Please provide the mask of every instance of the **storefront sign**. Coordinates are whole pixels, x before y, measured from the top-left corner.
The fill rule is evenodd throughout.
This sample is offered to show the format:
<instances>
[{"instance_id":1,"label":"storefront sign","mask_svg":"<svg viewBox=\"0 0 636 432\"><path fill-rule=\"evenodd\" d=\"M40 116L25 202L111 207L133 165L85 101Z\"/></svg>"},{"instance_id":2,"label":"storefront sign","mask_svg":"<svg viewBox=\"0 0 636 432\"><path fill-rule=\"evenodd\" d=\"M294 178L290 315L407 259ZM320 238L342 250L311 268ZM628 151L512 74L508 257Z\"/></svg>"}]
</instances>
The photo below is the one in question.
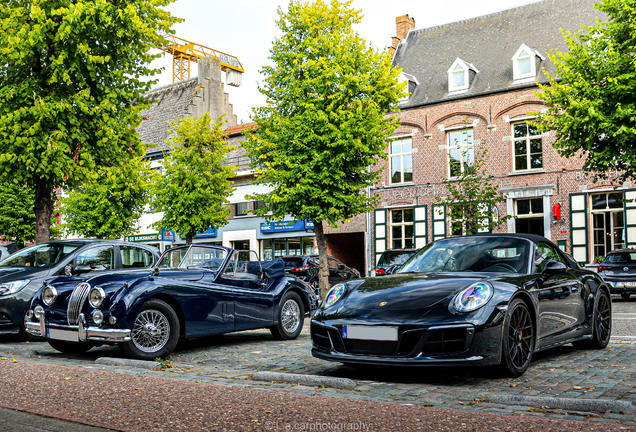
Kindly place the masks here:
<instances>
[{"instance_id":1,"label":"storefront sign","mask_svg":"<svg viewBox=\"0 0 636 432\"><path fill-rule=\"evenodd\" d=\"M302 231L310 229L314 229L314 224L310 221L285 221L281 222L261 223L260 228L261 233L289 232L294 231Z\"/></svg>"},{"instance_id":2,"label":"storefront sign","mask_svg":"<svg viewBox=\"0 0 636 432\"><path fill-rule=\"evenodd\" d=\"M206 231L202 232L195 235L195 238L206 238L217 237L218 233L217 228L213 227L211 227Z\"/></svg>"},{"instance_id":3,"label":"storefront sign","mask_svg":"<svg viewBox=\"0 0 636 432\"><path fill-rule=\"evenodd\" d=\"M136 242L160 241L160 234L158 233L152 233L150 234L146 234L129 236L125 237L125 241Z\"/></svg>"},{"instance_id":4,"label":"storefront sign","mask_svg":"<svg viewBox=\"0 0 636 432\"><path fill-rule=\"evenodd\" d=\"M162 233L161 238L162 236L162 241L166 241L173 242L175 241L175 232L170 230L163 230Z\"/></svg>"}]
</instances>

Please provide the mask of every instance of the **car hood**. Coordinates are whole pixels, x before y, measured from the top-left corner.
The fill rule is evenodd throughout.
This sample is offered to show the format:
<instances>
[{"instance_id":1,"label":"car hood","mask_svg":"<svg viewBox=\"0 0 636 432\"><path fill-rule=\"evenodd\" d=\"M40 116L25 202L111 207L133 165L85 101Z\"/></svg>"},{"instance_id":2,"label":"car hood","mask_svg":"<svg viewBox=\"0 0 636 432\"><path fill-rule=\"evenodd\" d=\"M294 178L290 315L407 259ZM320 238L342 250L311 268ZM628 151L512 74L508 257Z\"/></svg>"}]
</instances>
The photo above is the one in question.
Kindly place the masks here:
<instances>
[{"instance_id":1,"label":"car hood","mask_svg":"<svg viewBox=\"0 0 636 432\"><path fill-rule=\"evenodd\" d=\"M344 305L347 309L372 310L421 310L430 308L442 300L449 299L461 289L477 281L487 279L486 276L440 273L422 273L411 275L396 275L380 278L368 278L347 296Z\"/></svg>"},{"instance_id":2,"label":"car hood","mask_svg":"<svg viewBox=\"0 0 636 432\"><path fill-rule=\"evenodd\" d=\"M14 280L27 279L32 279L38 277L43 277L47 275L50 270L49 268L25 267L0 267L0 282L6 282Z\"/></svg>"}]
</instances>

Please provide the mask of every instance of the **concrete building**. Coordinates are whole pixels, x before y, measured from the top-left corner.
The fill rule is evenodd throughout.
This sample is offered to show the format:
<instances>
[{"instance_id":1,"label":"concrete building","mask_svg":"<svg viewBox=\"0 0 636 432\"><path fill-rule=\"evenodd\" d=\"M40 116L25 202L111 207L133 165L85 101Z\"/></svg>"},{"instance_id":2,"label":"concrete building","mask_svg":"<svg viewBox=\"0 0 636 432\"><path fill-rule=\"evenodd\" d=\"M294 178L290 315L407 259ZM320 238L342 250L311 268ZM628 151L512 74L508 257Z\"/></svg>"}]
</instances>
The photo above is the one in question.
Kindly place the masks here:
<instances>
[{"instance_id":1,"label":"concrete building","mask_svg":"<svg viewBox=\"0 0 636 432\"><path fill-rule=\"evenodd\" d=\"M636 246L636 201L631 201L636 195L631 183L619 184L612 180L593 183L591 176L582 170L582 159L562 159L552 145L555 139L554 133L539 134L529 122L546 109L536 93L540 91L537 83L548 83L545 71L552 73L555 67L548 58L548 52L568 50L560 30L578 32L582 24L591 25L603 15L595 9L593 0L544 0L488 15L425 29L415 29L415 20L407 15L397 18L397 36L393 38L394 66L404 69L401 79L408 81L410 96L399 105L401 125L392 136L387 149L389 159L374 168L383 171L383 177L371 193L380 196L381 205L374 212L370 234L375 260L385 249L403 247L421 247L433 240L462 233L462 226L451 219L443 202L439 202L436 197L448 199L444 179L453 177L474 159L474 154L487 149L486 167L500 189L503 198L492 215L512 215L516 218L497 228L497 232L537 233L551 239L581 263L587 263L617 247Z\"/></svg>"}]
</instances>

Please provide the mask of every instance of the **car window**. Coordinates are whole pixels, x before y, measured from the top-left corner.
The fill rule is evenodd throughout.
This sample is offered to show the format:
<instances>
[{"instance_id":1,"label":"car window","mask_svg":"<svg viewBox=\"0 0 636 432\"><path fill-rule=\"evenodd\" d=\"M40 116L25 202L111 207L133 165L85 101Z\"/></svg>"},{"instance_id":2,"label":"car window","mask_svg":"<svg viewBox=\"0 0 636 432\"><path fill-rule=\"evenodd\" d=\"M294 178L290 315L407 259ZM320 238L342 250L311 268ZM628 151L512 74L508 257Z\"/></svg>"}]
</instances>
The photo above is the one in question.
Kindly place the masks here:
<instances>
[{"instance_id":1,"label":"car window","mask_svg":"<svg viewBox=\"0 0 636 432\"><path fill-rule=\"evenodd\" d=\"M80 252L76 258L76 265L88 265L93 271L110 270L114 268L114 246L97 246Z\"/></svg>"},{"instance_id":2,"label":"car window","mask_svg":"<svg viewBox=\"0 0 636 432\"><path fill-rule=\"evenodd\" d=\"M631 264L636 263L636 253L621 252L623 253L618 253L610 254L605 258L605 263L610 264Z\"/></svg>"},{"instance_id":3,"label":"car window","mask_svg":"<svg viewBox=\"0 0 636 432\"><path fill-rule=\"evenodd\" d=\"M0 263L0 267L51 267L58 263L72 252L82 246L84 243L44 243L31 246L15 253Z\"/></svg>"},{"instance_id":4,"label":"car window","mask_svg":"<svg viewBox=\"0 0 636 432\"><path fill-rule=\"evenodd\" d=\"M286 269L295 268L303 266L303 258L301 257L297 257L299 258L293 257L295 258L283 258L284 264L285 262L285 267Z\"/></svg>"},{"instance_id":5,"label":"car window","mask_svg":"<svg viewBox=\"0 0 636 432\"><path fill-rule=\"evenodd\" d=\"M194 246L189 247L182 247L170 249L165 252L158 265L159 268L179 268L198 267L209 268L213 270L218 269L221 264L225 259L226 255L226 251L222 249L212 247Z\"/></svg>"},{"instance_id":6,"label":"car window","mask_svg":"<svg viewBox=\"0 0 636 432\"><path fill-rule=\"evenodd\" d=\"M256 280L262 277L261 267L258 255L253 251L241 250L243 251L234 251L227 266L226 267L223 273L223 277L236 279L251 280Z\"/></svg>"},{"instance_id":7,"label":"car window","mask_svg":"<svg viewBox=\"0 0 636 432\"><path fill-rule=\"evenodd\" d=\"M568 265L554 247L546 243L540 242L537 245L534 258L535 270L536 273L542 273L548 261L556 261Z\"/></svg>"},{"instance_id":8,"label":"car window","mask_svg":"<svg viewBox=\"0 0 636 432\"><path fill-rule=\"evenodd\" d=\"M338 268L338 267L341 263L335 259L333 258L328 258L328 263L329 267L331 267Z\"/></svg>"},{"instance_id":9,"label":"car window","mask_svg":"<svg viewBox=\"0 0 636 432\"><path fill-rule=\"evenodd\" d=\"M119 246L122 268L142 268L151 266L153 263L153 256L151 252L147 250L138 247L130 246Z\"/></svg>"},{"instance_id":10,"label":"car window","mask_svg":"<svg viewBox=\"0 0 636 432\"><path fill-rule=\"evenodd\" d=\"M378 266L390 266L398 264L402 264L408 260L416 251L385 251L381 256L378 262Z\"/></svg>"}]
</instances>

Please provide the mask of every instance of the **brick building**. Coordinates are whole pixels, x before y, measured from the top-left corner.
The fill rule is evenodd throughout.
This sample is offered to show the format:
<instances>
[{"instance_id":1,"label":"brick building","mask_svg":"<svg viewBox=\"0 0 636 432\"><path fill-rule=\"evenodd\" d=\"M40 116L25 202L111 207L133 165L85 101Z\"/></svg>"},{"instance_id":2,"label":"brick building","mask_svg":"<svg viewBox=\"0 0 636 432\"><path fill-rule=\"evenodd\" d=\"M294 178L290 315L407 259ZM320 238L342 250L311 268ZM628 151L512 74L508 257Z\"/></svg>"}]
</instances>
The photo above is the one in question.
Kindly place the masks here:
<instances>
[{"instance_id":1,"label":"brick building","mask_svg":"<svg viewBox=\"0 0 636 432\"><path fill-rule=\"evenodd\" d=\"M397 18L397 36L393 38L394 66L402 68L401 79L408 81L410 96L400 104L401 126L395 131L387 148L388 160L375 168L383 171L382 180L371 192L380 196L380 206L374 212L370 235L375 259L386 249L402 247L421 247L433 240L462 233L461 223L453 223L444 203L435 198L448 196L444 179L451 178L473 160L475 152L489 151L485 166L500 189L502 199L492 217L511 215L516 217L496 228L496 232L520 232L541 234L552 240L583 264L616 248L636 245L636 203L625 200L636 197L630 183L618 184L612 181L593 183L592 177L582 171L582 159L564 159L553 149L554 133L540 134L527 122L546 109L536 94L540 90L537 84L549 81L543 71L554 72L554 67L546 55L551 51L565 51L567 47L560 30L575 32L603 17L593 6L594 0L544 0L519 7L467 20L434 27L416 30L414 19L407 15ZM562 217L556 221L558 207Z\"/></svg>"}]
</instances>

